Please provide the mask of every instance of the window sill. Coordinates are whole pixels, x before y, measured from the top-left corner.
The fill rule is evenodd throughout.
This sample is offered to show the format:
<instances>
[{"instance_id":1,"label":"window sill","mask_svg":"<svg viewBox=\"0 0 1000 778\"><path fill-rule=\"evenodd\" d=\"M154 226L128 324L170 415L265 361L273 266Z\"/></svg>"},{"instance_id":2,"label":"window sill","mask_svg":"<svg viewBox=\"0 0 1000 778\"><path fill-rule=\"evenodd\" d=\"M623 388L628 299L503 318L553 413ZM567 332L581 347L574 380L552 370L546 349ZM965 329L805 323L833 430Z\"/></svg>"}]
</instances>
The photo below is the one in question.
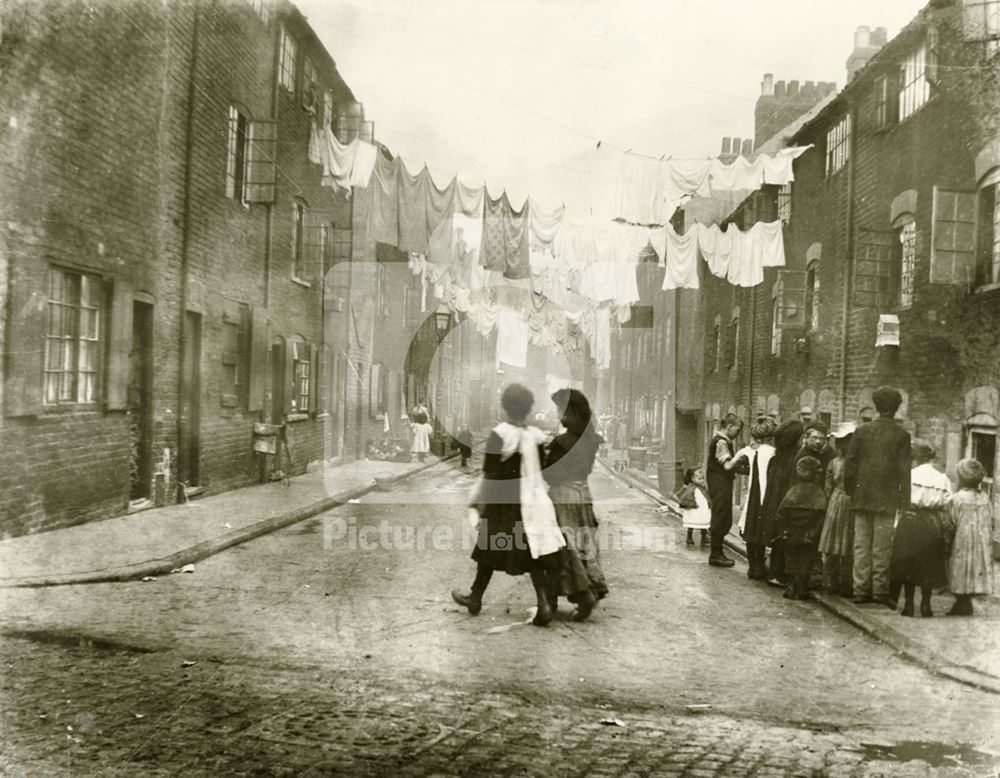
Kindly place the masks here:
<instances>
[{"instance_id":1,"label":"window sill","mask_svg":"<svg viewBox=\"0 0 1000 778\"><path fill-rule=\"evenodd\" d=\"M1000 281L995 283L985 284L975 287L974 292L976 294L987 294L995 291L1000 290Z\"/></svg>"},{"instance_id":2,"label":"window sill","mask_svg":"<svg viewBox=\"0 0 1000 778\"><path fill-rule=\"evenodd\" d=\"M299 277L293 275L290 279L292 283L296 284L304 288L311 288L312 286L311 282L305 280Z\"/></svg>"},{"instance_id":3,"label":"window sill","mask_svg":"<svg viewBox=\"0 0 1000 778\"><path fill-rule=\"evenodd\" d=\"M96 415L102 411L107 413L126 412L126 409L112 410L105 409L98 404L74 404L68 403L64 405L43 405L37 415L38 416L83 415Z\"/></svg>"},{"instance_id":4,"label":"window sill","mask_svg":"<svg viewBox=\"0 0 1000 778\"><path fill-rule=\"evenodd\" d=\"M294 413L290 413L286 415L286 422L298 422L308 420L310 417L308 413L302 413L296 412Z\"/></svg>"}]
</instances>

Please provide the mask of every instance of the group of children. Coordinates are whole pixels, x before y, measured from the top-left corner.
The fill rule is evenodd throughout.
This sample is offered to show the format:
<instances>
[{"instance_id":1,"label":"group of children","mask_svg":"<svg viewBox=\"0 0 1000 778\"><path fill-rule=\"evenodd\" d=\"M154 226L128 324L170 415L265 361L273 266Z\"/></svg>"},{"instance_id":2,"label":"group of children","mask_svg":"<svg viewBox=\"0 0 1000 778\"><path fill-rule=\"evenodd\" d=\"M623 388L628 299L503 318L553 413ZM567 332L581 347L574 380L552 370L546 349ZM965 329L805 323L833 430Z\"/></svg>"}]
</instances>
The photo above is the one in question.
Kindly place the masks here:
<instances>
[{"instance_id":1,"label":"group of children","mask_svg":"<svg viewBox=\"0 0 1000 778\"><path fill-rule=\"evenodd\" d=\"M820 421L805 427L798 421L778 425L766 417L750 427L752 443L737 454L752 462L751 482L765 473L757 488L749 488L740 520L740 532L746 540L751 579L772 580L785 586L786 599L808 599L812 586L821 585L829 592L863 602L872 600L852 591L856 517L845 483L845 465L855 431L854 424L844 424L830 436ZM934 467L935 449L927 441L913 440L909 508L896 513L889 565L889 604L894 608L901 592L906 594L902 615L914 616L914 591L921 590L920 615L931 616L931 591L947 587L956 598L948 616L972 615L972 596L993 592L992 540L994 519L990 497L981 487L986 471L976 459L963 459L957 466L957 490L953 491L949 478ZM681 507L688 546L695 545L694 532L701 531L701 546L708 545L710 501L702 468L689 468L684 475L684 486L675 496ZM770 564L764 564L765 545L771 549Z\"/></svg>"}]
</instances>

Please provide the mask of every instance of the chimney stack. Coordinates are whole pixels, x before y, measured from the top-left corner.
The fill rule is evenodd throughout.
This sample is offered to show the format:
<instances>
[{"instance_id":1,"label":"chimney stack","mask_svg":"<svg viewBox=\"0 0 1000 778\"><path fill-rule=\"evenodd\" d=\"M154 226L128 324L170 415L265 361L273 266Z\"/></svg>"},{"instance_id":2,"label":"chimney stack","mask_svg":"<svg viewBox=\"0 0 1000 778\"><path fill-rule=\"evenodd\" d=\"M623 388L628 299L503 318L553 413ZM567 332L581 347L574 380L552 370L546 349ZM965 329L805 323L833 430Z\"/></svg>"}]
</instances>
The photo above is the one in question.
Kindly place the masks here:
<instances>
[{"instance_id":1,"label":"chimney stack","mask_svg":"<svg viewBox=\"0 0 1000 778\"><path fill-rule=\"evenodd\" d=\"M859 26L854 34L854 49L846 61L848 84L854 77L887 42L887 31L885 27L876 28L874 32L867 26Z\"/></svg>"},{"instance_id":2,"label":"chimney stack","mask_svg":"<svg viewBox=\"0 0 1000 778\"><path fill-rule=\"evenodd\" d=\"M761 85L761 96L774 96L774 78L772 73L765 73Z\"/></svg>"}]
</instances>

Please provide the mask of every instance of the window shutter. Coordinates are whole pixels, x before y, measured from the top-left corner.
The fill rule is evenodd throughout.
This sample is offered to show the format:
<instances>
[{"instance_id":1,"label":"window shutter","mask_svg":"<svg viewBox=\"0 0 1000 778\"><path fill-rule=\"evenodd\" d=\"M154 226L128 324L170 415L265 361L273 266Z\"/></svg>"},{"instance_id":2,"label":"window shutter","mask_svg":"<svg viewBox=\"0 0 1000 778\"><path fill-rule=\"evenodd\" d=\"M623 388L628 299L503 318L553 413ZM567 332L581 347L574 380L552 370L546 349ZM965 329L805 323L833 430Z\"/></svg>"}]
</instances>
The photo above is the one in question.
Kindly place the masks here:
<instances>
[{"instance_id":1,"label":"window shutter","mask_svg":"<svg viewBox=\"0 0 1000 778\"><path fill-rule=\"evenodd\" d=\"M268 349L267 328L267 311L263 308L255 307L252 311L248 379L248 411L259 411L263 405L263 398L266 382Z\"/></svg>"},{"instance_id":2,"label":"window shutter","mask_svg":"<svg viewBox=\"0 0 1000 778\"><path fill-rule=\"evenodd\" d=\"M934 191L930 283L959 284L971 284L974 277L975 226L975 208L976 194L972 192L942 190L935 187Z\"/></svg>"},{"instance_id":3,"label":"window shutter","mask_svg":"<svg viewBox=\"0 0 1000 778\"><path fill-rule=\"evenodd\" d=\"M43 370L47 301L47 264L35 258L20 257L11 263L8 292L8 326L5 343L4 384L4 411L7 416L23 416L36 415L41 410L43 394Z\"/></svg>"},{"instance_id":4,"label":"window shutter","mask_svg":"<svg viewBox=\"0 0 1000 778\"><path fill-rule=\"evenodd\" d=\"M111 301L110 320L108 326L108 354L106 380L105 402L107 410L123 410L127 408L130 377L130 355L132 344L132 327L133 299L131 284L124 279L118 278L110 286L111 290L107 298Z\"/></svg>"},{"instance_id":5,"label":"window shutter","mask_svg":"<svg viewBox=\"0 0 1000 778\"><path fill-rule=\"evenodd\" d=\"M272 203L275 199L277 133L277 124L275 120L255 120L250 122L245 178L245 201L251 203Z\"/></svg>"},{"instance_id":6,"label":"window shutter","mask_svg":"<svg viewBox=\"0 0 1000 778\"><path fill-rule=\"evenodd\" d=\"M309 359L310 369L309 382L309 411L314 418L320 411L321 399L321 385L322 381L320 372L321 366L321 350L315 344L309 344Z\"/></svg>"},{"instance_id":7,"label":"window shutter","mask_svg":"<svg viewBox=\"0 0 1000 778\"><path fill-rule=\"evenodd\" d=\"M879 308L890 300L892 283L893 235L891 231L875 231L865 230L859 237L856 249L855 264L853 306L858 307Z\"/></svg>"},{"instance_id":8,"label":"window shutter","mask_svg":"<svg viewBox=\"0 0 1000 778\"><path fill-rule=\"evenodd\" d=\"M806 270L780 270L776 286L778 325L781 330L806 327L805 315Z\"/></svg>"},{"instance_id":9,"label":"window shutter","mask_svg":"<svg viewBox=\"0 0 1000 778\"><path fill-rule=\"evenodd\" d=\"M284 377L283 400L284 411L286 415L292 413L292 405L294 401L297 404L297 388L295 384L294 367L295 357L300 347L298 341L289 339L283 352L284 360Z\"/></svg>"}]
</instances>

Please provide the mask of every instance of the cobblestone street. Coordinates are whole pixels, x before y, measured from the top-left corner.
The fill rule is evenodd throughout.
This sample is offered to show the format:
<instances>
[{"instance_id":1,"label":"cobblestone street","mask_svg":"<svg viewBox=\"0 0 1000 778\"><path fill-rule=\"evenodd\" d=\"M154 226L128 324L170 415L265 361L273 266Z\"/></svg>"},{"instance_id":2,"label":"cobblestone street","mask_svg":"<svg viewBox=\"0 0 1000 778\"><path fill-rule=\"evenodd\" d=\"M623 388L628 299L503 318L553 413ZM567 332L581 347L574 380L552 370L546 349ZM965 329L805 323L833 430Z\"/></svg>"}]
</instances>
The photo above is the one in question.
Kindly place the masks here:
<instances>
[{"instance_id":1,"label":"cobblestone street","mask_svg":"<svg viewBox=\"0 0 1000 778\"><path fill-rule=\"evenodd\" d=\"M339 527L442 525L457 533L464 519L463 497L472 478L443 464L390 493L375 492L360 501L198 563L194 572L139 583L2 590L4 775L327 775L331 774L552 775L994 775L1000 764L1000 698L932 676L813 604L784 602L778 590L747 582L744 569L718 570L705 565L705 551L675 545L673 531L645 497L598 472L593 479L599 515L611 529L631 530L605 560L612 592L588 623L571 622L567 606L546 630L524 624L533 595L526 579L495 578L479 618L471 618L450 602L448 589L467 586L473 567L464 549L350 548L346 538L331 541ZM639 530L666 526L663 548L639 548Z\"/></svg>"}]
</instances>

